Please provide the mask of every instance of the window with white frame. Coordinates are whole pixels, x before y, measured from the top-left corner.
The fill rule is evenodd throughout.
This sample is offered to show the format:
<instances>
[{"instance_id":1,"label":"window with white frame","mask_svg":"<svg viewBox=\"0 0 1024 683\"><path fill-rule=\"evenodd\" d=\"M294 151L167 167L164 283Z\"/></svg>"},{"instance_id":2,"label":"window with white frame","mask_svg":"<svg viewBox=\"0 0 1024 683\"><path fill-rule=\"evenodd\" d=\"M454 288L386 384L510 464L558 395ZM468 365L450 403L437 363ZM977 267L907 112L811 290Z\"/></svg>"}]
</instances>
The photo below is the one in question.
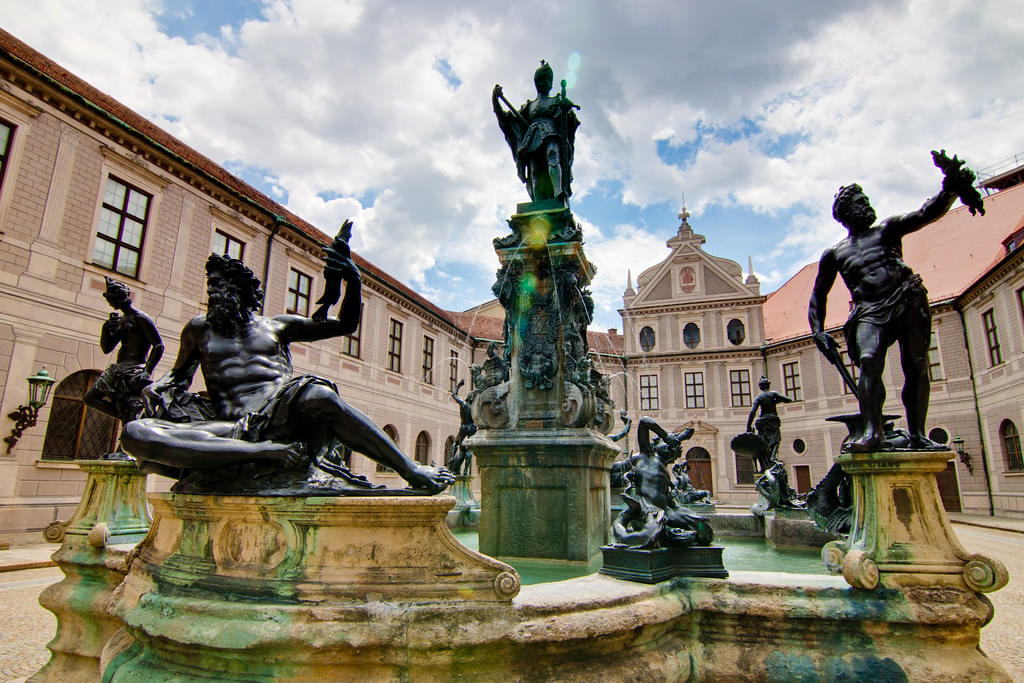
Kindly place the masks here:
<instances>
[{"instance_id":1,"label":"window with white frame","mask_svg":"<svg viewBox=\"0 0 1024 683\"><path fill-rule=\"evenodd\" d=\"M428 384L433 384L434 345L434 339L428 336L424 336L423 340L422 359L422 381Z\"/></svg>"},{"instance_id":2,"label":"window with white frame","mask_svg":"<svg viewBox=\"0 0 1024 683\"><path fill-rule=\"evenodd\" d=\"M799 364L796 360L792 362L782 364L782 372L784 383L784 391L785 395L794 401L802 401L802 395Z\"/></svg>"},{"instance_id":3,"label":"window with white frame","mask_svg":"<svg viewBox=\"0 0 1024 683\"><path fill-rule=\"evenodd\" d=\"M295 314L305 316L309 316L309 310L311 286L312 281L311 277L293 268L289 269L287 297L286 298L286 313Z\"/></svg>"},{"instance_id":4,"label":"window with white frame","mask_svg":"<svg viewBox=\"0 0 1024 683\"><path fill-rule=\"evenodd\" d=\"M17 126L0 118L0 193L3 189L3 185L6 169L9 163L9 159L13 140L14 132Z\"/></svg>"},{"instance_id":5,"label":"window with white frame","mask_svg":"<svg viewBox=\"0 0 1024 683\"><path fill-rule=\"evenodd\" d=\"M144 238L149 215L151 195L113 176L108 176L103 196L92 258L93 264L133 278L138 277Z\"/></svg>"},{"instance_id":6,"label":"window with white frame","mask_svg":"<svg viewBox=\"0 0 1024 683\"><path fill-rule=\"evenodd\" d=\"M244 243L225 232L219 230L215 230L212 241L211 248L212 253L238 260L242 260L244 252Z\"/></svg>"},{"instance_id":7,"label":"window with white frame","mask_svg":"<svg viewBox=\"0 0 1024 683\"><path fill-rule=\"evenodd\" d=\"M685 404L687 409L701 409L705 408L705 396L704 377L703 372L684 372Z\"/></svg>"},{"instance_id":8,"label":"window with white frame","mask_svg":"<svg viewBox=\"0 0 1024 683\"><path fill-rule=\"evenodd\" d=\"M659 410L658 379L658 375L640 375L640 408L642 411L655 410Z\"/></svg>"},{"instance_id":9,"label":"window with white frame","mask_svg":"<svg viewBox=\"0 0 1024 683\"><path fill-rule=\"evenodd\" d=\"M751 389L750 374L748 369L729 370L731 403L732 407L749 407L751 404Z\"/></svg>"},{"instance_id":10,"label":"window with white frame","mask_svg":"<svg viewBox=\"0 0 1024 683\"><path fill-rule=\"evenodd\" d=\"M934 382L944 379L941 363L941 357L938 344L937 334L932 330L927 356L928 360L928 371L929 381Z\"/></svg>"}]
</instances>

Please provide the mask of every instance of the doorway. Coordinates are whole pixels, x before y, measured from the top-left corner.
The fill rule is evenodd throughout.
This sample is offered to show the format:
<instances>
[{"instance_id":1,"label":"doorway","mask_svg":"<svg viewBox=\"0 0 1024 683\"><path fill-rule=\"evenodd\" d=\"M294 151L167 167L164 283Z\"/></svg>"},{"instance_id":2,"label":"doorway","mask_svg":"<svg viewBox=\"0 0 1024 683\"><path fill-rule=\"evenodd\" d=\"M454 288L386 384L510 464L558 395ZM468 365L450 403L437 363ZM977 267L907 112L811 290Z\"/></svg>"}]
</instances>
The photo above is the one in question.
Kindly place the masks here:
<instances>
[{"instance_id":1,"label":"doorway","mask_svg":"<svg viewBox=\"0 0 1024 683\"><path fill-rule=\"evenodd\" d=\"M701 447L695 447L687 451L685 459L688 464L687 471L691 480L692 485L697 489L707 490L713 497L714 493L710 452Z\"/></svg>"}]
</instances>

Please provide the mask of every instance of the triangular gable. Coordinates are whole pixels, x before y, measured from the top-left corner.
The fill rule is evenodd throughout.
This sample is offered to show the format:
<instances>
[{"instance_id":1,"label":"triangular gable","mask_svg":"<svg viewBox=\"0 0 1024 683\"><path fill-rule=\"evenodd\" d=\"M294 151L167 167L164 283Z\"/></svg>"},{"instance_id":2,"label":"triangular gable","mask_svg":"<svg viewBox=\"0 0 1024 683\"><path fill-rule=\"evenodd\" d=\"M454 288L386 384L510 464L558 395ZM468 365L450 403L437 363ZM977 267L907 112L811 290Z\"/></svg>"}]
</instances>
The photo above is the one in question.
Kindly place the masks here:
<instances>
[{"instance_id":1,"label":"triangular gable","mask_svg":"<svg viewBox=\"0 0 1024 683\"><path fill-rule=\"evenodd\" d=\"M759 296L758 292L748 287L728 270L737 269L741 278L742 272L739 265L727 259L713 257L702 250L694 240L677 244L667 258L655 266L644 271L637 280L636 298L630 302L630 307L673 301L687 301L708 298ZM678 282L686 267L692 268L697 279L692 292L683 291L683 285Z\"/></svg>"}]
</instances>

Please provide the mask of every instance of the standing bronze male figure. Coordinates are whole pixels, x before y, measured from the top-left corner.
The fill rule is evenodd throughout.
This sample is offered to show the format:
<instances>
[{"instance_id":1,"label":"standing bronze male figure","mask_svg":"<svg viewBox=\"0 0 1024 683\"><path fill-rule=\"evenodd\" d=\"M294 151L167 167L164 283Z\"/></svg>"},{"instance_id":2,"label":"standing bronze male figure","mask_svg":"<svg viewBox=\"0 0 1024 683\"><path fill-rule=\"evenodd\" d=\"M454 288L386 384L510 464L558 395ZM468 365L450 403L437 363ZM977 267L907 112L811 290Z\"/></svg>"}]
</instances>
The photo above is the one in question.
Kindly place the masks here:
<instances>
[{"instance_id":1,"label":"standing bronze male figure","mask_svg":"<svg viewBox=\"0 0 1024 683\"><path fill-rule=\"evenodd\" d=\"M983 209L973 183L975 175L954 156L951 160L944 152L932 152L935 163L945 173L941 191L925 202L919 210L886 219L874 226L876 215L860 186L856 184L840 187L833 205L833 216L849 230L848 236L822 254L809 305L809 322L817 347L833 364L841 365L837 341L824 331L827 296L839 273L850 291L854 307L843 329L850 355L861 371L857 392L863 424L862 434L852 436L845 448L854 452L866 452L884 448L882 410L885 397L882 375L886 351L895 342L899 342L902 368L905 378L902 399L906 412L911 449L939 449L944 447L925 437L925 424L930 394L927 351L930 345L931 315L927 294L920 278L902 260L902 238L943 216L958 196L974 211Z\"/></svg>"},{"instance_id":2,"label":"standing bronze male figure","mask_svg":"<svg viewBox=\"0 0 1024 683\"><path fill-rule=\"evenodd\" d=\"M538 98L528 101L516 111L504 97L500 85L495 85L492 94L492 104L495 115L515 158L519 177L526 185L531 200L557 199L567 205L571 189L571 168L573 159L575 132L579 124L574 109L579 108L567 98L563 87L562 92L550 95L554 79L553 70L543 59L534 77ZM502 107L503 101L508 109Z\"/></svg>"}]
</instances>

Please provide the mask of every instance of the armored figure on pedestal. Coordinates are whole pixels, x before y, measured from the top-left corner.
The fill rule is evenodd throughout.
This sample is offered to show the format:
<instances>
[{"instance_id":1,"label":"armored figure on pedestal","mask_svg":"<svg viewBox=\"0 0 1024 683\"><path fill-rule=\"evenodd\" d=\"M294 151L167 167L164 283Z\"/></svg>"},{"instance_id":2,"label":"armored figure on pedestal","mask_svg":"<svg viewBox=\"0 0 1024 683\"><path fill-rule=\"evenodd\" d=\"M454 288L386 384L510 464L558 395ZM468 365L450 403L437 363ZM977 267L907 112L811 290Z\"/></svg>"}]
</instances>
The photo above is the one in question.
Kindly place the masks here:
<instances>
[{"instance_id":1,"label":"armored figure on pedestal","mask_svg":"<svg viewBox=\"0 0 1024 683\"><path fill-rule=\"evenodd\" d=\"M554 79L553 70L546 61L541 60L541 65L535 72L534 80L537 91L537 98L527 102L517 110L505 99L500 85L495 85L492 94L492 106L500 127L513 153L519 177L526 185L531 200L557 199L567 205L571 189L571 168L574 154L575 132L579 125L574 110L579 108L567 98L564 88L554 96L550 95Z\"/></svg>"}]
</instances>

